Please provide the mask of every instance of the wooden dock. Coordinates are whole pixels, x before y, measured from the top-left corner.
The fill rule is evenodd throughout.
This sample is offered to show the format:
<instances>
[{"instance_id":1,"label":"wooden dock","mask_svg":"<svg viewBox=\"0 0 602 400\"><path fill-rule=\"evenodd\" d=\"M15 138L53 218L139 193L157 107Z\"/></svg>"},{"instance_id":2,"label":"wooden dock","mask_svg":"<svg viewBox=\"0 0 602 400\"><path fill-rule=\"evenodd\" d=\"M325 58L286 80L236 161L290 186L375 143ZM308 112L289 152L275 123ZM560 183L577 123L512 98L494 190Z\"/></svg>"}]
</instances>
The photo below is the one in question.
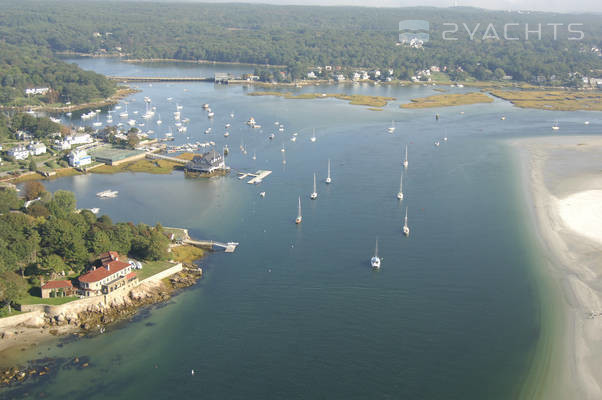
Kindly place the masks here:
<instances>
[{"instance_id":1,"label":"wooden dock","mask_svg":"<svg viewBox=\"0 0 602 400\"><path fill-rule=\"evenodd\" d=\"M188 162L189 161L180 158L172 157L159 154L150 153L146 153L146 158L153 159L160 159L178 163L183 164L187 164Z\"/></svg>"},{"instance_id":2,"label":"wooden dock","mask_svg":"<svg viewBox=\"0 0 602 400\"><path fill-rule=\"evenodd\" d=\"M213 249L218 248L222 248L227 253L234 253L234 252L239 244L238 242L229 242L225 243L216 241L208 240L200 240L184 239L183 243L189 244L194 246Z\"/></svg>"}]
</instances>

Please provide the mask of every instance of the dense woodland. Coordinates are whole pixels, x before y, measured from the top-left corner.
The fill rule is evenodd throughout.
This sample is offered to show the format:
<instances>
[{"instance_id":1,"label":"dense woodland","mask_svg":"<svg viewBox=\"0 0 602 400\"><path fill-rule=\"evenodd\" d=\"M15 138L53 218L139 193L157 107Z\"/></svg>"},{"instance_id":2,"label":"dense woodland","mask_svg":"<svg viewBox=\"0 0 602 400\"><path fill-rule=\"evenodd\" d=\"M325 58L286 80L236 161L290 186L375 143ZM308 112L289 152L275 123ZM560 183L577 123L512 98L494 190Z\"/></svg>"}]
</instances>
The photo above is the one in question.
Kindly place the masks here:
<instances>
[{"instance_id":1,"label":"dense woodland","mask_svg":"<svg viewBox=\"0 0 602 400\"><path fill-rule=\"evenodd\" d=\"M88 210L76 211L76 200L73 193L65 191L57 191L53 194L47 192L41 182L33 181L26 184L23 190L25 199L20 198L13 189L0 189L0 305L14 301L22 296L28 285L39 283L38 276L50 276L54 273L80 273L101 253L111 250L142 260L166 260L169 241L162 232L162 226L151 227L143 224L135 225L131 223L113 223L107 215L98 218ZM40 199L25 209L23 200Z\"/></svg>"},{"instance_id":2,"label":"dense woodland","mask_svg":"<svg viewBox=\"0 0 602 400\"><path fill-rule=\"evenodd\" d=\"M83 53L114 52L119 49L131 58L170 58L188 60L206 60L281 65L286 65L293 79L299 78L311 67L321 65L370 68L394 68L396 78L407 79L418 70L433 65L448 66L453 79L475 78L481 80L498 79L506 74L518 81L535 81L539 75L539 83L549 83L549 78L554 77L566 84L571 84L568 73L577 72L584 76L597 75L602 67L602 58L590 49L602 45L602 21L596 15L566 15L547 13L522 13L463 8L398 8L314 7L226 4L118 2L20 1L4 3L0 21L0 39L13 44L39 46L58 52L70 51ZM430 40L421 50L397 45L399 34L399 21L409 19L430 21ZM517 41L484 39L488 25L492 23L497 35L503 40L504 23L516 23L509 31L509 36L521 38ZM454 41L442 40L442 31L452 29L444 23L455 23L460 26ZM526 23L532 31L541 23L542 40L531 34L531 40L524 40ZM584 31L583 40L567 40L580 35L568 33L568 23L581 23L574 29ZM554 30L548 23L564 23L557 28L557 40L553 40ZM463 24L474 34L472 41Z\"/></svg>"},{"instance_id":3,"label":"dense woodland","mask_svg":"<svg viewBox=\"0 0 602 400\"><path fill-rule=\"evenodd\" d=\"M32 43L19 42L13 45L3 41L7 38L0 38L0 104L7 105L42 104L48 104L72 102L74 104L84 103L94 99L106 98L113 94L116 88L116 84L103 76L94 72L84 70L73 64L69 64L57 59L47 47ZM28 99L25 94L25 89L33 87L47 87L52 89L46 94L32 96Z\"/></svg>"}]
</instances>

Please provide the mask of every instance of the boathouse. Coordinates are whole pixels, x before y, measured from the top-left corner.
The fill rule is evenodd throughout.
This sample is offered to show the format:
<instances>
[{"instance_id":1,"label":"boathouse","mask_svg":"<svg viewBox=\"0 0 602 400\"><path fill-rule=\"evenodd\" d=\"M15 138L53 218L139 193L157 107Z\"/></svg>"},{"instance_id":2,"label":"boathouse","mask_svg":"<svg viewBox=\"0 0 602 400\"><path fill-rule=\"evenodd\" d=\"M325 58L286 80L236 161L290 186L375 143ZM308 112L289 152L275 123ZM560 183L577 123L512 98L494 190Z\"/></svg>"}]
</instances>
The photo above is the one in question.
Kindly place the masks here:
<instances>
[{"instance_id":1,"label":"boathouse","mask_svg":"<svg viewBox=\"0 0 602 400\"><path fill-rule=\"evenodd\" d=\"M210 174L216 171L225 169L225 165L223 156L219 153L214 150L210 150L212 151L207 152L202 155L198 155L194 156L192 160L186 164L185 169L187 173L191 173Z\"/></svg>"}]
</instances>

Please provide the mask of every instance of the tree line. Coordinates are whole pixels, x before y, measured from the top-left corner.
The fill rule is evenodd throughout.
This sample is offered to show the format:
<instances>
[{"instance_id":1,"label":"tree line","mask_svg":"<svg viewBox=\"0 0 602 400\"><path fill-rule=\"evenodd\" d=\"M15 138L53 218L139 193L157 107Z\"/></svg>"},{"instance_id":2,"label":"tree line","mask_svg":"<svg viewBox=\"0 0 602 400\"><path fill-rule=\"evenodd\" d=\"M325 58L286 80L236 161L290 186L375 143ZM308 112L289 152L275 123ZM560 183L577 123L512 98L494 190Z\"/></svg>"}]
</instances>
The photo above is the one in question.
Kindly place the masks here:
<instances>
[{"instance_id":1,"label":"tree line","mask_svg":"<svg viewBox=\"0 0 602 400\"><path fill-rule=\"evenodd\" d=\"M26 279L33 285L39 284L39 277L65 273L79 274L95 260L99 254L108 251L116 251L120 254L143 260L167 260L168 254L169 240L160 225L153 226L121 222L115 223L106 215L98 217L89 210L76 211L76 196L71 192L59 190L53 194L48 192L39 181L31 181L24 186L24 198L20 198L14 189L0 189L0 304L7 304L15 301L23 295L27 286ZM24 200L37 200L24 209Z\"/></svg>"},{"instance_id":2,"label":"tree line","mask_svg":"<svg viewBox=\"0 0 602 400\"><path fill-rule=\"evenodd\" d=\"M591 51L592 47L601 47L602 23L596 15L562 15L547 13L515 13L467 8L387 8L278 6L239 4L195 4L191 3L70 1L54 2L27 1L5 3L0 22L0 38L10 43L42 46L56 52L111 53L119 50L134 58L156 58L256 63L287 66L291 76L297 78L313 66L332 65L363 68L394 68L395 78L408 79L417 71L434 65L447 67L453 79L473 78L486 80L509 76L514 80L547 83L555 78L561 81L574 71L586 77L602 68L602 57ZM424 20L429 22L429 40L421 49L398 45L400 20ZM568 40L579 36L568 31L569 23L582 24L572 28L583 32L582 40ZM505 23L512 23L509 35L520 40L503 40ZM444 40L444 31L453 30L450 24L456 24L458 31L446 36L458 40ZM535 31L541 25L541 36L531 33L527 41L526 30ZM553 29L550 24L563 24Z\"/></svg>"}]
</instances>

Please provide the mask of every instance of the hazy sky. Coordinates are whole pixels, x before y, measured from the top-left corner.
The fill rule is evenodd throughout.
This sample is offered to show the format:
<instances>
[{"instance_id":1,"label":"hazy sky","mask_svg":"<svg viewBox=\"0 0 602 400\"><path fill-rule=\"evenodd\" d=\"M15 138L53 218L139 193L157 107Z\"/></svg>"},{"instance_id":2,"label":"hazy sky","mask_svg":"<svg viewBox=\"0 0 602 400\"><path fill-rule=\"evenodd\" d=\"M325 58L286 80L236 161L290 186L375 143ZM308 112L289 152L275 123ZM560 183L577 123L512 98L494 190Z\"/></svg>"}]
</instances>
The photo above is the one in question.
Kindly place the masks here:
<instances>
[{"instance_id":1,"label":"hazy sky","mask_svg":"<svg viewBox=\"0 0 602 400\"><path fill-rule=\"evenodd\" d=\"M457 0L457 5L464 6L471 6L483 8L507 10L531 10L574 13L602 12L602 0L480 0ZM454 5L454 0L423 0L419 1L413 0L319 0L202 0L209 2L241 2L270 4L321 5L345 5L379 7L394 7L427 6L448 7Z\"/></svg>"}]
</instances>

